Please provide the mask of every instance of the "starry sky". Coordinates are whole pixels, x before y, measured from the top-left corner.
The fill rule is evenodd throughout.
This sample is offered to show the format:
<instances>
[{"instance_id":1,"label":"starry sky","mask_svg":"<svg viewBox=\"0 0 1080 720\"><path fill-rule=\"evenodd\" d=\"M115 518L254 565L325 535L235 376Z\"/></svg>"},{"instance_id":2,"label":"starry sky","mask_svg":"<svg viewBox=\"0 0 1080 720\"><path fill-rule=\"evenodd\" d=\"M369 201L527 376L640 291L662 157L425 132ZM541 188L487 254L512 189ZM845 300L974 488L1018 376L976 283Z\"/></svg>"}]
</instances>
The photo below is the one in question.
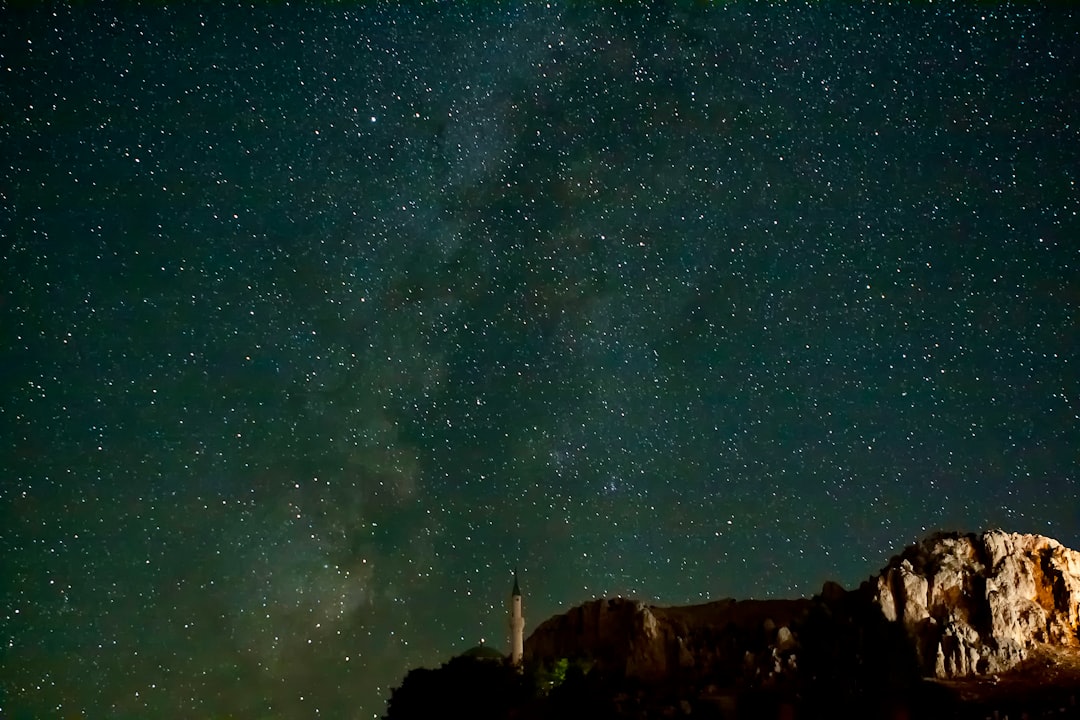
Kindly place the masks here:
<instances>
[{"instance_id":1,"label":"starry sky","mask_svg":"<svg viewBox=\"0 0 1080 720\"><path fill-rule=\"evenodd\" d=\"M716 598L809 596L828 578L853 588L903 546L937 529L1038 531L1080 548L1080 335L1080 23L1076 11L986 4L625 4L553 2L351 4L17 4L0 9L0 715L12 718L374 718L409 667L434 666L482 640L503 648L512 568L519 566L529 630L548 616L595 596L623 594L674 604Z\"/></svg>"}]
</instances>

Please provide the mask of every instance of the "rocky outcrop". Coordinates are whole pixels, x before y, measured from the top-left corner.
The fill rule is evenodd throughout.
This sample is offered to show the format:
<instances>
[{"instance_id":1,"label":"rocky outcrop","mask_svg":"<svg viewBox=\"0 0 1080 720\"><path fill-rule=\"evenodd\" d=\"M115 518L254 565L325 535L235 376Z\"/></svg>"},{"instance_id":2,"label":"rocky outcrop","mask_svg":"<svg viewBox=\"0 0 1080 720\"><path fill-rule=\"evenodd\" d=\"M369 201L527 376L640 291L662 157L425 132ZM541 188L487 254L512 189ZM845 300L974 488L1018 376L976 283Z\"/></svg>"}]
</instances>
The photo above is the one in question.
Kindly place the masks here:
<instances>
[{"instance_id":1,"label":"rocky outcrop","mask_svg":"<svg viewBox=\"0 0 1080 720\"><path fill-rule=\"evenodd\" d=\"M662 674L668 670L668 655L659 622L649 606L642 602L620 598L594 600L544 622L527 640L525 650L526 661L535 658L552 658L584 656L633 676Z\"/></svg>"},{"instance_id":2,"label":"rocky outcrop","mask_svg":"<svg viewBox=\"0 0 1080 720\"><path fill-rule=\"evenodd\" d=\"M693 688L715 687L785 691L794 694L811 684L864 686L881 678L916 677L902 631L892 627L857 593L849 593L830 582L817 597L789 600L721 600L696 606L662 607L622 598L595 600L547 620L525 641L525 665L550 664L561 658L581 658L605 675L641 682Z\"/></svg>"},{"instance_id":3,"label":"rocky outcrop","mask_svg":"<svg viewBox=\"0 0 1080 720\"><path fill-rule=\"evenodd\" d=\"M813 601L805 599L794 600L738 601L727 599L696 606L661 607L634 600L615 598L592 601L546 621L526 640L526 661L571 657L586 657L619 676L647 681L662 678L711 678L731 679L748 673L766 678L781 673L794 666L793 656L800 645L792 628L808 616Z\"/></svg>"},{"instance_id":4,"label":"rocky outcrop","mask_svg":"<svg viewBox=\"0 0 1080 720\"><path fill-rule=\"evenodd\" d=\"M815 597L792 600L724 600L693 606L663 607L623 598L595 600L544 621L525 642L524 668L477 659L472 651L435 671L415 670L391 698L389 717L461 716L555 718L583 716L621 718L662 717L905 717L938 718L1061 715L1080 699L1080 554L1047 537L991 531L980 535L938 534L906 549L854 592L828 581Z\"/></svg>"},{"instance_id":5,"label":"rocky outcrop","mask_svg":"<svg viewBox=\"0 0 1080 720\"><path fill-rule=\"evenodd\" d=\"M1080 554L1047 537L992 531L981 534L937 534L907 548L857 591L849 592L831 582L813 599L753 601L727 599L696 606L660 607L629 599L601 599L579 606L542 624L525 643L526 661L583 656L616 675L642 680L661 678L760 687L815 681L831 673L836 677L907 676L909 666L920 675L945 679L1002 672L1015 667L1042 647L1080 651Z\"/></svg>"},{"instance_id":6,"label":"rocky outcrop","mask_svg":"<svg viewBox=\"0 0 1080 720\"><path fill-rule=\"evenodd\" d=\"M1008 533L996 530L979 535L938 534L912 546L891 561L865 588L886 619L901 624L912 644L924 673L943 679L1009 671L1042 646L1080 648L1080 554L1045 536Z\"/></svg>"}]
</instances>

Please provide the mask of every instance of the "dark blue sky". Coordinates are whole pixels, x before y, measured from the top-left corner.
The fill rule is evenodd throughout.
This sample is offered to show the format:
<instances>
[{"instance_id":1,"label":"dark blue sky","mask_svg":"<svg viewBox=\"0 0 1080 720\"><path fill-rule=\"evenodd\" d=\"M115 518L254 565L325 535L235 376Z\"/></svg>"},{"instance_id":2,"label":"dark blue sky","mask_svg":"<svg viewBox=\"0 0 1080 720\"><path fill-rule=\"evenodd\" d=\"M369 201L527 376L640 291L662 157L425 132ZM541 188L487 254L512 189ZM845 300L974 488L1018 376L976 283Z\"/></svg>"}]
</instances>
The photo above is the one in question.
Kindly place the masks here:
<instances>
[{"instance_id":1,"label":"dark blue sky","mask_svg":"<svg viewBox=\"0 0 1080 720\"><path fill-rule=\"evenodd\" d=\"M436 664L483 639L502 646L511 568L520 566L529 629L552 614L596 595L627 594L663 602L813 594L828 577L851 587L879 569L894 551L936 529L1036 531L1080 548L1077 315L1080 304L1080 46L1076 14L1030 7L655 4L607 11L588 2L384 6L32 6L0 9L0 439L0 713L7 717L373 717L409 667Z\"/></svg>"}]
</instances>

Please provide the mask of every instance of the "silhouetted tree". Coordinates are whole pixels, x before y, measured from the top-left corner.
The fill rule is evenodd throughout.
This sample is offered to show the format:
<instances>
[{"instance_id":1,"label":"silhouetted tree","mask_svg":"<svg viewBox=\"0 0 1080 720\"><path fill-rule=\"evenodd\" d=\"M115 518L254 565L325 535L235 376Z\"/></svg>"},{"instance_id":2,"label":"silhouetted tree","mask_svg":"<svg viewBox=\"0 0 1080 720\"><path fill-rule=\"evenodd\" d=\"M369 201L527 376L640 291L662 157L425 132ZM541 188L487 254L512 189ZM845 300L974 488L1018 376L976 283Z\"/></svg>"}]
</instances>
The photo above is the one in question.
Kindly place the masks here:
<instances>
[{"instance_id":1,"label":"silhouetted tree","mask_svg":"<svg viewBox=\"0 0 1080 720\"><path fill-rule=\"evenodd\" d=\"M438 669L417 669L409 672L399 687L393 690L387 705L386 720L409 720L442 717L460 717L478 720L501 720L512 716L531 699L531 694L526 687L522 675L513 668L501 662L458 656Z\"/></svg>"}]
</instances>

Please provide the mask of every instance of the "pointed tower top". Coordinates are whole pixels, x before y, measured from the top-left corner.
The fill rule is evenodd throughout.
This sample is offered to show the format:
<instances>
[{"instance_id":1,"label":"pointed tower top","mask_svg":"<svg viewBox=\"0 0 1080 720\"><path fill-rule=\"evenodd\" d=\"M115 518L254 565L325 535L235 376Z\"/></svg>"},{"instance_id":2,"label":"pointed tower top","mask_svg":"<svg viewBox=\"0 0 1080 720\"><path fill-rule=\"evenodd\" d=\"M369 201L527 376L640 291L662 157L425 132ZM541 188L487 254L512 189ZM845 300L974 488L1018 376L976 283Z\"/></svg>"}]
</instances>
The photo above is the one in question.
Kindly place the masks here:
<instances>
[{"instance_id":1,"label":"pointed tower top","mask_svg":"<svg viewBox=\"0 0 1080 720\"><path fill-rule=\"evenodd\" d=\"M517 567L514 570L514 583L512 592L512 596L521 596L521 592L519 587L517 575Z\"/></svg>"}]
</instances>

